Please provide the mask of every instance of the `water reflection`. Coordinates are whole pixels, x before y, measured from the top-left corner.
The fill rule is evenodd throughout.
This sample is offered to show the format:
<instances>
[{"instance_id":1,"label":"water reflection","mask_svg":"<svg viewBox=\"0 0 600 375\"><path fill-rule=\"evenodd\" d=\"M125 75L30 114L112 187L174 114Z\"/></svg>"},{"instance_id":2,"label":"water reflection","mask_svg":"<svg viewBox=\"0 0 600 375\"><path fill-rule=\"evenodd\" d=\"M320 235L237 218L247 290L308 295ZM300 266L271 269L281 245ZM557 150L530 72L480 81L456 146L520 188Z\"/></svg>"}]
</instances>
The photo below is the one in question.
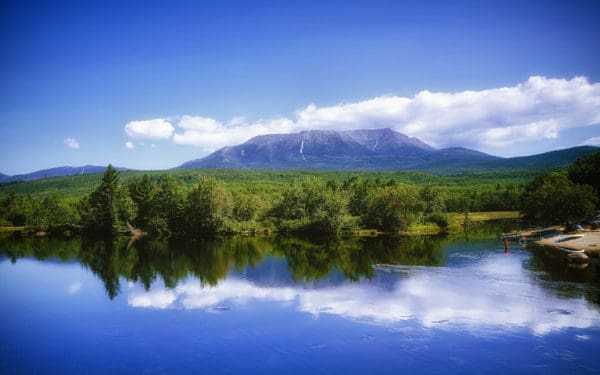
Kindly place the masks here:
<instances>
[{"instance_id":1,"label":"water reflection","mask_svg":"<svg viewBox=\"0 0 600 375\"><path fill-rule=\"evenodd\" d=\"M496 327L503 331L514 328L526 328L539 335L567 328L586 328L600 325L600 313L582 299L566 299L549 293L538 285L525 282L518 261L504 257L504 264L500 264L501 272L496 266L465 270L461 269L400 266L402 276L389 286L385 277L366 284L351 283L320 288L308 288L296 285L285 287L261 287L248 280L231 277L216 286L203 287L194 280L186 280L174 289L161 288L145 291L132 285L128 297L128 303L133 307L165 309L169 308L198 309L209 311L221 311L237 308L250 302L265 301L292 304L298 311L318 316L322 314L333 315L373 324L392 326L405 320L416 320L421 326L448 329L482 330ZM494 282L482 284L482 280L491 278Z\"/></svg>"},{"instance_id":2,"label":"water reflection","mask_svg":"<svg viewBox=\"0 0 600 375\"><path fill-rule=\"evenodd\" d=\"M101 279L110 298L117 296L121 290L120 279L124 278L131 282L140 282L147 291L158 280L162 280L167 288L175 288L180 280L193 276L203 286L207 285L214 286L226 278L229 272L245 270L250 274L269 257L283 260L272 272L286 283L291 283L323 281L323 284L339 283L348 280L357 281L361 278L371 279L374 274L373 264L384 263L441 266L444 261L442 246L444 238L430 236L403 238L378 238L317 242L291 238L270 239L266 238L238 237L223 239L210 239L194 241L139 241L129 247L127 239L100 240L87 238L64 241L52 239L16 238L0 240L0 246L13 263L19 258L31 256L41 260L56 259L63 261L79 261ZM266 273L262 270L257 277L261 277ZM291 280L285 278L291 274ZM274 265L272 259L268 264ZM335 279L341 273L342 277Z\"/></svg>"},{"instance_id":3,"label":"water reflection","mask_svg":"<svg viewBox=\"0 0 600 375\"><path fill-rule=\"evenodd\" d=\"M600 263L597 259L593 259L589 264L574 264L566 261L563 253L555 250L537 246L529 245L531 256L524 264L525 268L534 272L539 279L544 280L545 287L558 294L566 296L577 295L582 295L589 301L600 306Z\"/></svg>"},{"instance_id":4,"label":"water reflection","mask_svg":"<svg viewBox=\"0 0 600 375\"><path fill-rule=\"evenodd\" d=\"M444 263L442 246L445 238L433 236L415 236L402 238L386 237L367 238L358 240L330 241L323 243L318 243L287 238L277 240L275 244L275 254L282 254L287 260L289 269L295 282L320 280L328 276L335 270L340 271L346 280L358 281L361 277L369 279L373 277L374 271L372 265L381 263L392 264L440 266Z\"/></svg>"},{"instance_id":5,"label":"water reflection","mask_svg":"<svg viewBox=\"0 0 600 375\"><path fill-rule=\"evenodd\" d=\"M163 280L166 286L172 288L176 286L178 281L192 275L203 285L215 285L227 276L228 271L232 268L242 268L255 265L261 261L266 253L270 250L270 243L259 239L235 238L231 239L217 239L183 242L151 241L138 241L131 247L124 241L109 241L83 240L79 260L89 268L104 281L106 289L110 297L114 298L120 291L119 278L123 277L130 282L139 282L148 290L157 279Z\"/></svg>"},{"instance_id":6,"label":"water reflection","mask_svg":"<svg viewBox=\"0 0 600 375\"><path fill-rule=\"evenodd\" d=\"M26 256L47 261L79 262L102 280L111 300L121 293L129 305L136 308L201 310L213 312L223 312L256 302L274 302L314 316L329 315L391 327L409 319L424 327L476 330L482 327L504 329L525 328L540 335L567 328L600 327L597 262L583 270L572 270L543 253L516 247L506 256L500 243L491 239L489 232L474 232L454 238L427 236L418 237L309 241L292 238L259 238L243 237L180 242L142 240L128 246L127 240L76 239L68 241L12 237L0 237L0 248L13 263ZM74 282L65 290L69 294L81 293L81 283Z\"/></svg>"}]
</instances>

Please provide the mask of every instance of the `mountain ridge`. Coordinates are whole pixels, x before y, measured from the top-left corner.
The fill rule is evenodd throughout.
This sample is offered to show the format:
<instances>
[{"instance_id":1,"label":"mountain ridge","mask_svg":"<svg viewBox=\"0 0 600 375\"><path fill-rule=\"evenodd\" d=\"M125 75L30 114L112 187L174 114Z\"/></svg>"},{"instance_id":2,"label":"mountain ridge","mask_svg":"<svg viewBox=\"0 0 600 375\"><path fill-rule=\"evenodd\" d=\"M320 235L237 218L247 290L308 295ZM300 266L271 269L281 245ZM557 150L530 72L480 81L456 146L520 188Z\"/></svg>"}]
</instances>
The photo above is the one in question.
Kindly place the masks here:
<instances>
[{"instance_id":1,"label":"mountain ridge","mask_svg":"<svg viewBox=\"0 0 600 375\"><path fill-rule=\"evenodd\" d=\"M322 130L309 130L288 134L272 134L256 136L239 145L225 147L203 158L185 162L179 168L187 169L208 168L220 168L297 169L389 169L389 165L405 168L418 165L427 159L436 149L416 138L412 138L387 128L344 131Z\"/></svg>"},{"instance_id":2,"label":"mountain ridge","mask_svg":"<svg viewBox=\"0 0 600 375\"><path fill-rule=\"evenodd\" d=\"M106 170L107 166L84 165L79 167L63 166L55 167L36 171L29 173L14 175L7 175L0 173L0 183L4 183L20 181L29 181L44 178L85 174L101 173ZM121 171L126 171L131 169L120 167L115 167L116 170Z\"/></svg>"},{"instance_id":3,"label":"mountain ridge","mask_svg":"<svg viewBox=\"0 0 600 375\"><path fill-rule=\"evenodd\" d=\"M173 169L205 169L214 168L287 170L285 169L328 170L380 170L385 171L402 170L441 174L466 173L498 170L555 169L566 167L577 159L593 152L599 151L600 147L590 146L579 146L537 154L507 158L499 157L463 147L455 147L436 149L416 138L412 138L388 128L346 131L320 130L307 130L290 134L270 134L256 136L239 145L227 146L203 158L188 161ZM102 173L106 170L105 166L86 165L81 167L63 166L12 176L0 173L0 183L34 180L44 178L82 174ZM132 169L121 167L115 167L120 171L127 171Z\"/></svg>"},{"instance_id":4,"label":"mountain ridge","mask_svg":"<svg viewBox=\"0 0 600 375\"><path fill-rule=\"evenodd\" d=\"M592 146L580 146L533 155L505 158L462 147L455 147L436 149L417 138L412 138L388 128L345 131L321 130L307 130L296 133L258 135L241 144L225 147L203 158L188 161L175 168L181 169L229 168L238 169L320 169L343 170L409 170L427 172L448 173L500 169L553 168L562 167L571 163L577 158L600 149Z\"/></svg>"}]
</instances>

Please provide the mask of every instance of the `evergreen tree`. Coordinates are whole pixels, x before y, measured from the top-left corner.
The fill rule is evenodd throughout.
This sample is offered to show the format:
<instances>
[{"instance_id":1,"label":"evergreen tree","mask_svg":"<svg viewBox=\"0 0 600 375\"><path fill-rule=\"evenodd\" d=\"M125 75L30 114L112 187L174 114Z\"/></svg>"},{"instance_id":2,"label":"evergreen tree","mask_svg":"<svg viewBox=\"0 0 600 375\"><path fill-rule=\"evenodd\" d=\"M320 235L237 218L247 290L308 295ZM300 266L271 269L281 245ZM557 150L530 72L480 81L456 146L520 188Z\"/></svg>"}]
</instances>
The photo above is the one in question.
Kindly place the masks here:
<instances>
[{"instance_id":1,"label":"evergreen tree","mask_svg":"<svg viewBox=\"0 0 600 375\"><path fill-rule=\"evenodd\" d=\"M110 164L103 176L100 184L90 195L86 197L80 202L79 209L82 225L87 231L97 234L106 235L112 235L127 230L127 223L135 218L136 210L135 204L130 197L127 190L119 186L119 174Z\"/></svg>"},{"instance_id":2,"label":"evergreen tree","mask_svg":"<svg viewBox=\"0 0 600 375\"><path fill-rule=\"evenodd\" d=\"M157 214L155 199L158 191L156 184L150 180L147 174L144 174L141 178L134 180L128 187L131 198L137 207L137 215L133 221L135 226L147 229L150 222L155 218Z\"/></svg>"}]
</instances>

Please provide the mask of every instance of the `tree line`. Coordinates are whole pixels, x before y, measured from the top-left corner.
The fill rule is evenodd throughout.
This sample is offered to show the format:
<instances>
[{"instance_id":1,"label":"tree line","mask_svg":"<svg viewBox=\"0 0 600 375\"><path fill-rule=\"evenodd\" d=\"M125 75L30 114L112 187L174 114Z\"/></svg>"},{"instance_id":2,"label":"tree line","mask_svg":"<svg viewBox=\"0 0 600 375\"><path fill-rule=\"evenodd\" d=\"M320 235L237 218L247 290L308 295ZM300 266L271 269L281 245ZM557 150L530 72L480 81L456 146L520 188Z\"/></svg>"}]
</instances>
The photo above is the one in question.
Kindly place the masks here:
<instances>
[{"instance_id":1,"label":"tree line","mask_svg":"<svg viewBox=\"0 0 600 375\"><path fill-rule=\"evenodd\" d=\"M419 186L398 182L392 179L349 177L342 181L326 180L317 176L298 177L285 186L280 186L260 195L250 188L251 181L241 184L248 189L233 187L214 177L201 177L190 187L183 182L169 175L153 178L145 175L120 184L119 172L109 165L100 182L87 196L78 200L61 199L56 196L49 196L42 199L13 193L0 196L0 226L26 226L32 230L62 233L75 231L108 236L127 232L133 227L157 236L190 236L197 237L258 231L264 232L275 231L289 233L332 234L364 228L387 233L397 233L416 223L435 223L443 230L448 226L447 212L521 210L532 223L547 224L568 223L584 220L592 215L598 203L600 159L600 152L574 162L568 171L542 174L525 185L510 184L481 191L469 187L449 189L430 183Z\"/></svg>"},{"instance_id":2,"label":"tree line","mask_svg":"<svg viewBox=\"0 0 600 375\"><path fill-rule=\"evenodd\" d=\"M522 210L527 220L534 223L551 225L558 224L564 224L571 225L588 220L595 215L595 211L600 203L600 151L579 159L574 162L566 172L550 172L538 176L526 186L522 199Z\"/></svg>"}]
</instances>

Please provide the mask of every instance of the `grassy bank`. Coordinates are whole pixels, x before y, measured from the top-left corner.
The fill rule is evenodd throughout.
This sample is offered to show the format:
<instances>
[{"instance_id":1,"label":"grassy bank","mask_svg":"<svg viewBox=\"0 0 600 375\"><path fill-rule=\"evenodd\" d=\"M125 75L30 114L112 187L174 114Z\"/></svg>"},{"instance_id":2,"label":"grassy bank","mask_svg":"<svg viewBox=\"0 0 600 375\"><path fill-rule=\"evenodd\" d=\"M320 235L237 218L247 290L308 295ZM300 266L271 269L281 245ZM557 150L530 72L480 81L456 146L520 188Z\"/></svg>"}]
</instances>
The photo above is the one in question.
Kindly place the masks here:
<instances>
[{"instance_id":1,"label":"grassy bank","mask_svg":"<svg viewBox=\"0 0 600 375\"><path fill-rule=\"evenodd\" d=\"M22 231L26 229L26 227L24 226L0 226L0 232L9 232Z\"/></svg>"}]
</instances>

